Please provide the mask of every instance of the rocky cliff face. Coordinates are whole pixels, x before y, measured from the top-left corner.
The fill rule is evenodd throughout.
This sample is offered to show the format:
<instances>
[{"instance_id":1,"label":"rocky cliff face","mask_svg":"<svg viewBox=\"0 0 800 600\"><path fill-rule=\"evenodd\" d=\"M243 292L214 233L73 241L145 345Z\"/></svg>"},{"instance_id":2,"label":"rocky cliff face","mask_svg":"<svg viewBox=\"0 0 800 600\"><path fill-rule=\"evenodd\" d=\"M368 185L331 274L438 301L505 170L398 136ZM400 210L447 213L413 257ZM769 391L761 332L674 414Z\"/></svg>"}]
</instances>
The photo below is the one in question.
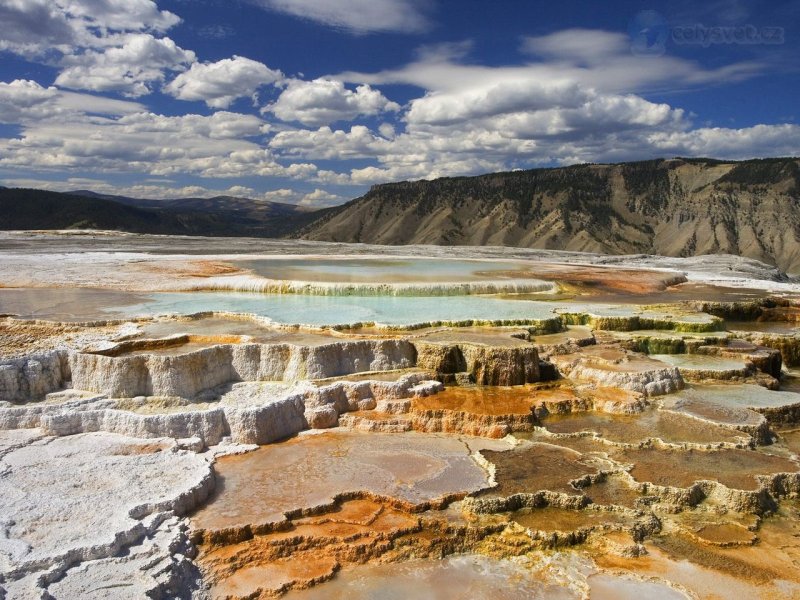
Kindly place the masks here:
<instances>
[{"instance_id":1,"label":"rocky cliff face","mask_svg":"<svg viewBox=\"0 0 800 600\"><path fill-rule=\"evenodd\" d=\"M688 256L713 253L729 253L766 261L790 273L800 273L800 160L791 158L727 162L702 159L671 159L609 165L580 165L556 169L542 169L467 177L376 185L367 195L331 210L295 234L299 237L315 240L388 244L499 245L621 254L648 253L670 256Z\"/></svg>"},{"instance_id":2,"label":"rocky cliff face","mask_svg":"<svg viewBox=\"0 0 800 600\"><path fill-rule=\"evenodd\" d=\"M49 351L14 360L4 361L0 366L0 399L11 402L22 402L41 399L47 394L62 388L70 378L70 370L66 352L60 351Z\"/></svg>"}]
</instances>

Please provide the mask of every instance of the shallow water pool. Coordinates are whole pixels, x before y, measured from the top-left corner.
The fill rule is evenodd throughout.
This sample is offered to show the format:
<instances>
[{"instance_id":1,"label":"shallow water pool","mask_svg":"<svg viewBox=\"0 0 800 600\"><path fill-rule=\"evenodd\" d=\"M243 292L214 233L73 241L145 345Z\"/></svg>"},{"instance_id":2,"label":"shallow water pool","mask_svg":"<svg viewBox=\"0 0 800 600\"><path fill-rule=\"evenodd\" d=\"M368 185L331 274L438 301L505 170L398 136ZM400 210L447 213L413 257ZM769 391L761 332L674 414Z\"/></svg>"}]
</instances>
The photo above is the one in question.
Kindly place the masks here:
<instances>
[{"instance_id":1,"label":"shallow water pool","mask_svg":"<svg viewBox=\"0 0 800 600\"><path fill-rule=\"evenodd\" d=\"M290 258L271 257L236 262L237 265L250 270L263 277L279 280L297 280L313 282L386 283L417 283L466 282L511 279L530 279L536 277L526 264L521 262L412 258Z\"/></svg>"},{"instance_id":2,"label":"shallow water pool","mask_svg":"<svg viewBox=\"0 0 800 600\"><path fill-rule=\"evenodd\" d=\"M319 296L208 292L187 293L158 293L149 295L144 302L124 307L123 312L130 316L176 313L187 314L209 311L248 313L266 317L281 324L338 325L372 322L390 325L405 325L441 321L488 320L534 321L553 317L554 304L509 300L480 296L435 297Z\"/></svg>"}]
</instances>

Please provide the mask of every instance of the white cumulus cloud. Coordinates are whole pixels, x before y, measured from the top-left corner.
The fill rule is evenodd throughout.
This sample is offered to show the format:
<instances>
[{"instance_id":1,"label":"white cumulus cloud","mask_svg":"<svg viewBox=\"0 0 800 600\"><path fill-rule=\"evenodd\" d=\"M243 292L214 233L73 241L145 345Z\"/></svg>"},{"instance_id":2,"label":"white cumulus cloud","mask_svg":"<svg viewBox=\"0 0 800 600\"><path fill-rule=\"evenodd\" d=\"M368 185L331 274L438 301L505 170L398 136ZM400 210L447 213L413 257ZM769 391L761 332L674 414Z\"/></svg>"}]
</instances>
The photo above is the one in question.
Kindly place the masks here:
<instances>
[{"instance_id":1,"label":"white cumulus cloud","mask_svg":"<svg viewBox=\"0 0 800 600\"><path fill-rule=\"evenodd\" d=\"M89 172L96 173L120 172L137 173L160 177L179 175L191 175L208 178L273 177L310 180L319 171L315 165L303 162L282 163L268 148L261 146L255 138L261 136L264 124L258 116L220 111L210 116L196 115L168 116L142 112L115 117L96 118L79 113L58 119L26 122L17 136L0 140L0 169L35 171L57 170L65 174Z\"/></svg>"},{"instance_id":2,"label":"white cumulus cloud","mask_svg":"<svg viewBox=\"0 0 800 600\"><path fill-rule=\"evenodd\" d=\"M147 30L157 32L163 32L178 24L181 20L178 16L171 12L159 9L156 2L152 0L50 0L73 20L82 23L84 27L99 28L109 30Z\"/></svg>"},{"instance_id":3,"label":"white cumulus cloud","mask_svg":"<svg viewBox=\"0 0 800 600\"><path fill-rule=\"evenodd\" d=\"M50 0L4 0L0 5L0 50L6 50L27 56L39 54L44 48L69 45L74 41L75 32L64 11L55 3Z\"/></svg>"},{"instance_id":4,"label":"white cumulus cloud","mask_svg":"<svg viewBox=\"0 0 800 600\"><path fill-rule=\"evenodd\" d=\"M38 122L42 123L49 120L70 118L86 114L119 116L127 115L145 110L140 103L107 98L86 94L63 91L51 86L46 88L33 80L16 80L9 82L0 82L0 123L18 124Z\"/></svg>"},{"instance_id":5,"label":"white cumulus cloud","mask_svg":"<svg viewBox=\"0 0 800 600\"><path fill-rule=\"evenodd\" d=\"M236 98L252 96L260 86L280 81L283 77L280 71L270 69L263 63L236 55L231 58L211 63L194 63L188 71L180 74L164 88L165 92L179 99L185 100L204 101L210 108L227 108Z\"/></svg>"},{"instance_id":6,"label":"white cumulus cloud","mask_svg":"<svg viewBox=\"0 0 800 600\"><path fill-rule=\"evenodd\" d=\"M354 90L347 89L341 81L329 79L318 79L307 81L294 79L290 81L276 101L265 109L284 121L296 121L309 126L319 126L339 121L352 120L360 116L371 116L388 111L396 111L400 109L399 105L388 100L381 92L366 85L360 85Z\"/></svg>"},{"instance_id":7,"label":"white cumulus cloud","mask_svg":"<svg viewBox=\"0 0 800 600\"><path fill-rule=\"evenodd\" d=\"M162 33L180 22L180 17L168 11L160 10L152 0L4 0L0 4L0 49L7 50L29 57L40 55L53 48L66 54L78 48L98 47L104 45L104 38L111 32L141 32Z\"/></svg>"},{"instance_id":8,"label":"white cumulus cloud","mask_svg":"<svg viewBox=\"0 0 800 600\"><path fill-rule=\"evenodd\" d=\"M169 38L156 38L149 34L132 34L121 37L121 46L96 51L92 50L64 57L62 63L65 67L55 80L56 85L74 89L80 89L105 92L110 91L120 92L127 96L136 97L150 93L152 84L163 80L165 70L181 70L196 60L194 52L180 48Z\"/></svg>"},{"instance_id":9,"label":"white cumulus cloud","mask_svg":"<svg viewBox=\"0 0 800 600\"><path fill-rule=\"evenodd\" d=\"M800 126L793 124L767 125L761 124L755 126L737 129L731 128L707 127L681 132L657 132L649 136L649 142L657 149L665 154L689 156L705 156L729 159L744 159L763 156L800 156Z\"/></svg>"},{"instance_id":10,"label":"white cumulus cloud","mask_svg":"<svg viewBox=\"0 0 800 600\"><path fill-rule=\"evenodd\" d=\"M179 47L163 33L181 21L177 15L160 9L153 0L3 0L0 4L0 48L62 69L55 80L56 85L76 89L107 92L117 92L134 97L149 94L155 83L162 82L167 71L182 71L196 60L194 53Z\"/></svg>"},{"instance_id":11,"label":"white cumulus cloud","mask_svg":"<svg viewBox=\"0 0 800 600\"><path fill-rule=\"evenodd\" d=\"M27 80L15 80L9 83L0 82L0 123L19 123L24 118L41 118L50 116L58 110L54 101L59 91L52 87L46 88L33 81Z\"/></svg>"},{"instance_id":12,"label":"white cumulus cloud","mask_svg":"<svg viewBox=\"0 0 800 600\"><path fill-rule=\"evenodd\" d=\"M283 188L264 192L261 196L264 200L289 204L293 204L310 210L317 209L326 208L339 205L350 199L319 188L311 192L303 192L298 190Z\"/></svg>"},{"instance_id":13,"label":"white cumulus cloud","mask_svg":"<svg viewBox=\"0 0 800 600\"><path fill-rule=\"evenodd\" d=\"M298 206L313 209L327 208L332 206L336 206L344 203L346 199L338 195L330 193L321 189L315 189L314 191L304 195L297 203Z\"/></svg>"}]
</instances>

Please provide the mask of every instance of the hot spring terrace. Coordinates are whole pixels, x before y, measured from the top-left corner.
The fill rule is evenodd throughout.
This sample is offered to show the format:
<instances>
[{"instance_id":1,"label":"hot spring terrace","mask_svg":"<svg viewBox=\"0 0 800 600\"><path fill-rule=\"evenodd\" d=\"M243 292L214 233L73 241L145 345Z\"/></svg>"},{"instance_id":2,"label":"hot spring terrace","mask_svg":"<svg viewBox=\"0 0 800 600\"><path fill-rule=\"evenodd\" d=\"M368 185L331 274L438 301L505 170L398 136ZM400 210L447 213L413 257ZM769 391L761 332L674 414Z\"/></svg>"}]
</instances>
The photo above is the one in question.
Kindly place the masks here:
<instances>
[{"instance_id":1,"label":"hot spring terrace","mask_svg":"<svg viewBox=\"0 0 800 600\"><path fill-rule=\"evenodd\" d=\"M466 598L483 593L506 598L706 598L723 589L738 597L771 598L800 595L797 497L800 492L800 288L765 265L730 257L692 259L626 258L493 248L392 248L246 240L202 240L109 234L0 233L0 508L8 517L0 547L0 584L7 597L106 598L109 580L120 598L361 598L422 591Z\"/></svg>"}]
</instances>

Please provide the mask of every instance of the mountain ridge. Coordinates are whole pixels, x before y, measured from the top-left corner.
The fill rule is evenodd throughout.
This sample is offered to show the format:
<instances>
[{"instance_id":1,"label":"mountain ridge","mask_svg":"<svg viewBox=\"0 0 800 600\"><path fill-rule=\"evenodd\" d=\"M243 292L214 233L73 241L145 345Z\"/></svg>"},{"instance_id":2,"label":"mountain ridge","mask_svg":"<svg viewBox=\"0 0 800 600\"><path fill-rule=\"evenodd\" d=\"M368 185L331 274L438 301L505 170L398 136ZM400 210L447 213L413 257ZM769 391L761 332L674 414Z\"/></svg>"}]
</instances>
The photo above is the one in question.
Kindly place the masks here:
<instances>
[{"instance_id":1,"label":"mountain ridge","mask_svg":"<svg viewBox=\"0 0 800 600\"><path fill-rule=\"evenodd\" d=\"M107 195L84 191L80 194L21 188L0 188L0 230L31 229L104 229L143 233L183 235L279 237L292 231L312 218L313 212L298 210L294 206L265 201L261 204L242 198L227 197L178 199L173 201L146 200ZM244 211L237 207L243 204L247 207Z\"/></svg>"},{"instance_id":2,"label":"mountain ridge","mask_svg":"<svg viewBox=\"0 0 800 600\"><path fill-rule=\"evenodd\" d=\"M312 210L295 204L284 203L266 200L226 195L222 194L210 197L187 197L164 199L150 199L99 193L89 190L72 190L66 193L73 195L98 198L139 208L193 210L204 212L214 212L222 210L251 210L256 208L273 213L288 214L303 212L312 212Z\"/></svg>"},{"instance_id":3,"label":"mountain ridge","mask_svg":"<svg viewBox=\"0 0 800 600\"><path fill-rule=\"evenodd\" d=\"M756 258L792 273L800 273L800 161L796 158L757 159L746 162L677 158L613 164L592 164L420 181L375 185L363 196L322 215L292 235L298 238L338 242L392 244L490 245L598 252L612 254L660 254L668 256L727 253Z\"/></svg>"}]
</instances>

